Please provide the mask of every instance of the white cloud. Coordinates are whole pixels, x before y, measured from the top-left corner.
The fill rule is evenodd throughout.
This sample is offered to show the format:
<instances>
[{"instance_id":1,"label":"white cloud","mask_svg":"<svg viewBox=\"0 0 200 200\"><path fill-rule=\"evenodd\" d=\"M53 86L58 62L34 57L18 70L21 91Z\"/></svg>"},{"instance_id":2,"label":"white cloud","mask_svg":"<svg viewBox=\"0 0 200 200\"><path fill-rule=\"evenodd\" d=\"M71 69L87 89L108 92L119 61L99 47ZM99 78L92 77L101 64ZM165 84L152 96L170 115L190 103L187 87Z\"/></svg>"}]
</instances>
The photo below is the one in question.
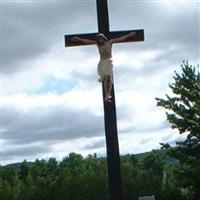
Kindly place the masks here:
<instances>
[{"instance_id":1,"label":"white cloud","mask_svg":"<svg viewBox=\"0 0 200 200\"><path fill-rule=\"evenodd\" d=\"M4 4L4 35L5 39L4 48L4 56L2 82L3 95L1 99L2 118L2 143L4 164L26 158L31 159L54 156L60 159L68 153L72 151L85 155L95 152L101 155L105 155L105 142L103 122L103 109L101 85L97 81L97 74L96 69L98 61L98 52L96 47L64 48L63 34L67 33L96 32L95 4L91 2L78 4L79 1L62 3L56 2L47 5L45 1L36 3L16 3ZM159 142L171 141L171 143L178 138L178 134L171 130L165 119L165 110L156 107L155 97L164 97L164 93L169 93L168 83L172 81L173 71L180 70L180 64L183 59L189 60L195 65L199 60L199 7L199 3L176 3L171 1L167 4L163 3L122 1L109 1L111 30L138 29L145 27L145 42L125 44L118 44L113 46L113 55L117 113L120 147L121 153L139 153L159 147ZM65 81L51 88L46 81L47 77L52 82ZM60 89L62 83L74 86ZM80 23L82 18L84 15L84 23ZM31 153L32 149L39 149ZM47 144L47 148L41 148Z\"/></svg>"}]
</instances>

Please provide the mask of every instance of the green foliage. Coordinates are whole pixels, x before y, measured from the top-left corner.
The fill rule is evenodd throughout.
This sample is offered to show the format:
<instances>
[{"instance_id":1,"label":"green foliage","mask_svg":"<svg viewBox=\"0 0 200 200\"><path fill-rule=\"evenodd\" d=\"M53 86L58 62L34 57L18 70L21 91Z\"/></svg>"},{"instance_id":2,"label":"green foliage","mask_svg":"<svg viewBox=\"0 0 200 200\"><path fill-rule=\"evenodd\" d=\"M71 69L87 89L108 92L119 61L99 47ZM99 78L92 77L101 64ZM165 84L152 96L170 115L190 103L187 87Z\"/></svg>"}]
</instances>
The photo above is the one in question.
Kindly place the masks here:
<instances>
[{"instance_id":1,"label":"green foliage","mask_svg":"<svg viewBox=\"0 0 200 200\"><path fill-rule=\"evenodd\" d=\"M15 168L10 166L0 167L0 199L3 200L73 200L80 200L90 199L97 200L109 200L109 194L106 158L99 158L95 155L89 155L85 158L78 154L72 153L59 162L55 158L51 158L48 160L37 160L32 163L27 162L26 160ZM181 199L180 189L175 181L174 170L175 166L166 165L164 154L160 151L152 151L151 153L147 153L137 156L129 154L121 157L122 177L124 200L137 200L138 196L151 195L153 194L161 200L171 200L174 195L177 200ZM166 180L167 184L163 184L164 170L167 174Z\"/></svg>"},{"instance_id":2,"label":"green foliage","mask_svg":"<svg viewBox=\"0 0 200 200\"><path fill-rule=\"evenodd\" d=\"M175 73L174 82L168 86L172 89L173 96L166 95L167 99L163 99L157 98L157 105L165 108L171 112L166 112L167 119L171 124L173 129L178 129L180 134L187 133L187 138L183 141L177 143L175 148L171 148L167 143L162 146L169 150L167 154L175 158L179 161L179 164L175 170L174 170L176 178L184 196L189 200L195 200L200 199L200 153L199 155L200 149L200 75L199 68L191 65L187 62L183 61L182 68L182 74Z\"/></svg>"},{"instance_id":3,"label":"green foliage","mask_svg":"<svg viewBox=\"0 0 200 200\"><path fill-rule=\"evenodd\" d=\"M170 113L166 112L168 121L172 124L172 128L177 128L180 133L188 132L188 140L190 140L193 136L199 139L200 135L200 73L197 67L192 66L187 63L189 62L183 62L182 69L182 73L180 76L176 71L174 78L175 82L169 85L174 95L173 98L166 94L167 100L157 98L157 105L165 108L173 112Z\"/></svg>"}]
</instances>

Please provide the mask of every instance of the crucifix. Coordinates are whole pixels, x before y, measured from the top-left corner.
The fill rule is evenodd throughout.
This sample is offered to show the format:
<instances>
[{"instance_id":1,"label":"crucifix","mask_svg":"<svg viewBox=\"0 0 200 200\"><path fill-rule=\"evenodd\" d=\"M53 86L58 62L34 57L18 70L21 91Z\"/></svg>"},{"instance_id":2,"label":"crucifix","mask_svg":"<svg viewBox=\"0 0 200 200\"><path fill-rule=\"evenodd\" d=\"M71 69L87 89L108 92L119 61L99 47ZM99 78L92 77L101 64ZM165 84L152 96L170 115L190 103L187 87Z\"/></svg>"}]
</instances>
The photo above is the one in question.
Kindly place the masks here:
<instances>
[{"instance_id":1,"label":"crucifix","mask_svg":"<svg viewBox=\"0 0 200 200\"><path fill-rule=\"evenodd\" d=\"M112 82L111 98L109 103L105 101L106 95L105 88L102 82L102 88L104 107L104 115L105 133L106 137L107 157L108 176L109 184L110 200L122 200L122 187L121 174L120 159L117 129L116 108L115 104L114 83ZM98 33L104 34L108 40L112 40L117 43L126 42L135 42L144 41L144 30L142 29L137 30L121 31L114 31L110 32L109 27L108 9L107 0L96 0L97 10L98 29ZM79 34L65 35L65 47L69 47L87 45L91 43L86 43L79 41L74 42L72 38L76 37L81 38L88 40L95 41L97 33L89 33L87 34ZM126 37L122 40L114 40L115 38L119 38L132 32L136 33L134 37Z\"/></svg>"}]
</instances>

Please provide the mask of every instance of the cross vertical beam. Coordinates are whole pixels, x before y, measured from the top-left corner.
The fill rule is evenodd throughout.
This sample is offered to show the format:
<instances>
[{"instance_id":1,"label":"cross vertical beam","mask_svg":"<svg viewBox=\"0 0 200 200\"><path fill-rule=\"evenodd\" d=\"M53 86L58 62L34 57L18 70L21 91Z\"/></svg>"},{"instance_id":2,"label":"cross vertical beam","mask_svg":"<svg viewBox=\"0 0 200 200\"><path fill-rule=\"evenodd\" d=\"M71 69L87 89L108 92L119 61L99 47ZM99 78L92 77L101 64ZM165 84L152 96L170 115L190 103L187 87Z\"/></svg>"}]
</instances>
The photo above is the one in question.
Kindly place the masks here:
<instances>
[{"instance_id":1,"label":"cross vertical beam","mask_svg":"<svg viewBox=\"0 0 200 200\"><path fill-rule=\"evenodd\" d=\"M122 200L122 189L121 172L120 159L119 148L117 130L117 124L116 111L115 100L114 85L113 83L112 90L112 102L108 104L104 102L104 115L105 131L106 139L107 155L107 159L108 175L109 183L110 199L113 200ZM105 93L103 85L102 86L103 94L103 98L105 98Z\"/></svg>"},{"instance_id":2,"label":"cross vertical beam","mask_svg":"<svg viewBox=\"0 0 200 200\"><path fill-rule=\"evenodd\" d=\"M99 33L104 33L107 37L109 34L109 22L108 11L108 7L107 0L96 0L97 9L97 13L98 29Z\"/></svg>"},{"instance_id":3,"label":"cross vertical beam","mask_svg":"<svg viewBox=\"0 0 200 200\"><path fill-rule=\"evenodd\" d=\"M117 130L117 121L116 112L115 99L114 84L113 82L112 91L112 102L108 103L103 100L104 103L104 113L105 133L106 137L107 157L107 161L108 175L109 183L110 199L113 200L122 200L122 191L121 174L120 159L119 148ZM98 29L100 33L104 33L108 38L109 35L109 26L108 7L107 0L96 0L97 6ZM102 82L103 99L105 98L105 92L104 87Z\"/></svg>"}]
</instances>

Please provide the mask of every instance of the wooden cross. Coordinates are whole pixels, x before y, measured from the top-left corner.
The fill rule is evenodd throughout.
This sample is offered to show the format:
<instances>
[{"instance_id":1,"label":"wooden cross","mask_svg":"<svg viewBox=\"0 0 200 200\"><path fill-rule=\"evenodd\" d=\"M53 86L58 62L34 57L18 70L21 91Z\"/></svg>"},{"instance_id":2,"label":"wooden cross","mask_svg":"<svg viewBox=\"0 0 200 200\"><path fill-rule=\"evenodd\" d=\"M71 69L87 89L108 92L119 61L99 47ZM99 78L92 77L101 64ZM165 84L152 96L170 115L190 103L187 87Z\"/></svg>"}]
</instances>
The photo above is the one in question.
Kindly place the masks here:
<instances>
[{"instance_id":1,"label":"wooden cross","mask_svg":"<svg viewBox=\"0 0 200 200\"><path fill-rule=\"evenodd\" d=\"M104 88L102 83L103 98L104 106L104 114L105 132L106 138L107 156L108 176L109 182L110 200L122 200L122 188L121 177L120 160L118 140L117 130L116 109L115 102L114 87L114 83L112 89L112 103L107 103L104 101L105 97L105 93ZM102 33L109 39L120 37L129 33L130 32L136 32L136 36L132 39L125 40L125 42L129 42L144 41L144 29L137 30L121 31L114 31L110 32L109 27L108 8L107 4L107 0L96 0L97 10L98 25L98 29L99 33ZM86 34L81 34L65 35L65 47L80 46L85 44L78 42L73 43L70 38L77 37L93 40L97 39L96 38L96 33L90 33Z\"/></svg>"}]
</instances>

